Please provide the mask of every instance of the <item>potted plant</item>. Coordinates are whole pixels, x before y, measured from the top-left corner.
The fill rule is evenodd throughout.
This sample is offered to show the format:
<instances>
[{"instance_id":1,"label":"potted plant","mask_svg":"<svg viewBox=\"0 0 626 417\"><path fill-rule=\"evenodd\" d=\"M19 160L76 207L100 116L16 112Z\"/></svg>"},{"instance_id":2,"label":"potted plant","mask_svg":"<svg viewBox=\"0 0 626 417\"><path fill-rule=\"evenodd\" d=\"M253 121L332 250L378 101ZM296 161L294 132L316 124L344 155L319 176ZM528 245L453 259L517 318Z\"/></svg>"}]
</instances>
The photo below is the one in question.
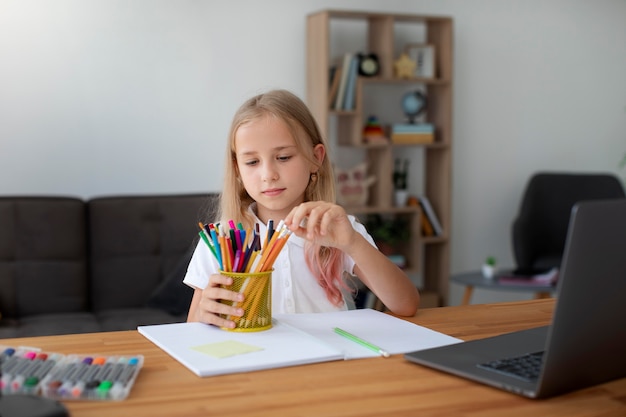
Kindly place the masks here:
<instances>
[{"instance_id":1,"label":"potted plant","mask_svg":"<svg viewBox=\"0 0 626 417\"><path fill-rule=\"evenodd\" d=\"M408 184L408 171L409 159L402 160L396 158L393 175L394 195L394 204L398 207L402 207L406 206L408 197L408 192L407 188Z\"/></svg>"},{"instance_id":2,"label":"potted plant","mask_svg":"<svg viewBox=\"0 0 626 417\"><path fill-rule=\"evenodd\" d=\"M497 262L495 257L493 256L488 256L482 266L482 273L485 278L492 279L495 275L497 268Z\"/></svg>"},{"instance_id":3,"label":"potted plant","mask_svg":"<svg viewBox=\"0 0 626 417\"><path fill-rule=\"evenodd\" d=\"M399 248L409 240L410 236L409 222L407 218L400 216L384 216L380 214L372 214L367 216L365 226L381 252L388 256L399 253Z\"/></svg>"}]
</instances>

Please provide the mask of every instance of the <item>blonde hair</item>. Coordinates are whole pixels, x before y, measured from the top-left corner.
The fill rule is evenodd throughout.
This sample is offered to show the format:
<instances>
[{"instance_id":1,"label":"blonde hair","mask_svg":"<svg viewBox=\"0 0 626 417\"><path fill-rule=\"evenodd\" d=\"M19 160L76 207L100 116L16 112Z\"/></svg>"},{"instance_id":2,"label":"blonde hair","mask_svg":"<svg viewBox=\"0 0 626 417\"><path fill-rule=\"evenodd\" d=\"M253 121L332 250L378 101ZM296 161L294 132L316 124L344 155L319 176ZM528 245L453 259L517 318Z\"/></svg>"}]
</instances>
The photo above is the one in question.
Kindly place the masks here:
<instances>
[{"instance_id":1,"label":"blonde hair","mask_svg":"<svg viewBox=\"0 0 626 417\"><path fill-rule=\"evenodd\" d=\"M305 103L291 92L284 90L274 90L249 98L236 112L231 123L226 151L225 180L218 219L232 219L236 223L240 222L247 228L253 227L255 221L248 208L254 201L246 191L238 174L235 145L235 137L238 129L245 124L267 117L274 117L284 122L291 134L298 150L309 161L318 165L318 172L312 175L304 192L304 201L325 201L334 203L336 198L334 176L331 162L327 153L320 165L315 158L313 150L316 145L322 144L328 153L327 143L321 133L318 125ZM307 242L305 246L305 257L307 265L332 303L338 305L344 300L339 287L349 289L342 279L342 253L338 249L314 245Z\"/></svg>"}]
</instances>

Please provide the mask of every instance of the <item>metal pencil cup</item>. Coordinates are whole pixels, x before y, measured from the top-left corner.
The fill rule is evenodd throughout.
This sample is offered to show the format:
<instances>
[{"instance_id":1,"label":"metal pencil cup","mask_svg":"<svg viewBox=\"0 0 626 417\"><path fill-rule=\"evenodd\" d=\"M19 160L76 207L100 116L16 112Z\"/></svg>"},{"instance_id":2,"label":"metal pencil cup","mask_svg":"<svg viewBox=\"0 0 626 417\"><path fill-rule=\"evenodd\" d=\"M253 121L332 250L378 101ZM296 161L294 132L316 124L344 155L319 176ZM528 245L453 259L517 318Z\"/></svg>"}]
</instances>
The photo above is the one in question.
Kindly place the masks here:
<instances>
[{"instance_id":1,"label":"metal pencil cup","mask_svg":"<svg viewBox=\"0 0 626 417\"><path fill-rule=\"evenodd\" d=\"M272 328L271 301L271 280L272 270L265 272L250 273L238 272L230 272L220 271L220 274L233 278L233 282L231 286L225 286L223 287L236 292L242 292L245 296L244 301L240 303L227 300L220 301L225 304L243 308L244 312L243 316L238 317L222 315L222 317L232 320L236 323L235 329L223 328L224 330L243 332L250 332L266 330Z\"/></svg>"}]
</instances>

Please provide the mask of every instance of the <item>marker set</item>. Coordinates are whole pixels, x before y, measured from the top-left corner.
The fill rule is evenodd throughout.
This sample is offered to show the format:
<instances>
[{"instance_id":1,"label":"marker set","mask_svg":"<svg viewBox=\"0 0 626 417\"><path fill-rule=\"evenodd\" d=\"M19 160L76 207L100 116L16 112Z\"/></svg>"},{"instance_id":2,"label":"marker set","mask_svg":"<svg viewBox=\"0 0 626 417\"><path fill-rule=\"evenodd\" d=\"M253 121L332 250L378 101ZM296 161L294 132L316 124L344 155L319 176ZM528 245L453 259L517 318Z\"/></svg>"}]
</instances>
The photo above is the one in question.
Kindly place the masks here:
<instances>
[{"instance_id":1,"label":"marker set","mask_svg":"<svg viewBox=\"0 0 626 417\"><path fill-rule=\"evenodd\" d=\"M52 354L40 352L32 349L17 349L0 346L0 369L1 373L0 382L0 389L3 394L18 393L37 394L43 379L64 357L59 354Z\"/></svg>"},{"instance_id":2,"label":"marker set","mask_svg":"<svg viewBox=\"0 0 626 417\"><path fill-rule=\"evenodd\" d=\"M35 394L50 398L61 400L121 400L127 397L143 364L143 356L139 355L128 357L124 356L82 355L66 355L42 352L37 349L23 347L15 348L0 345L0 389L3 394Z\"/></svg>"}]
</instances>

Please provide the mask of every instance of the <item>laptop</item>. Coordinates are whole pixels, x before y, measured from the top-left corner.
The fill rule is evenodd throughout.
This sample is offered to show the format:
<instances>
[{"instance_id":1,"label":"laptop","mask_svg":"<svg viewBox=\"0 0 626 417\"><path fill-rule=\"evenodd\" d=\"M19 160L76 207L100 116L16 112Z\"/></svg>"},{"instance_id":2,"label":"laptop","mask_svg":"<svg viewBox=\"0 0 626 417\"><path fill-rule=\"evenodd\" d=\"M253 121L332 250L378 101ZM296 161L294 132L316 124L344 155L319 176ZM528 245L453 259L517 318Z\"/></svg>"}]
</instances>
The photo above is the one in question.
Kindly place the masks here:
<instances>
[{"instance_id":1,"label":"laptop","mask_svg":"<svg viewBox=\"0 0 626 417\"><path fill-rule=\"evenodd\" d=\"M572 209L557 288L557 298L551 325L452 345L407 353L403 356L409 361L531 398L544 398L558 395L626 376L626 276L626 199L580 201ZM532 373L533 362L537 372Z\"/></svg>"}]
</instances>

